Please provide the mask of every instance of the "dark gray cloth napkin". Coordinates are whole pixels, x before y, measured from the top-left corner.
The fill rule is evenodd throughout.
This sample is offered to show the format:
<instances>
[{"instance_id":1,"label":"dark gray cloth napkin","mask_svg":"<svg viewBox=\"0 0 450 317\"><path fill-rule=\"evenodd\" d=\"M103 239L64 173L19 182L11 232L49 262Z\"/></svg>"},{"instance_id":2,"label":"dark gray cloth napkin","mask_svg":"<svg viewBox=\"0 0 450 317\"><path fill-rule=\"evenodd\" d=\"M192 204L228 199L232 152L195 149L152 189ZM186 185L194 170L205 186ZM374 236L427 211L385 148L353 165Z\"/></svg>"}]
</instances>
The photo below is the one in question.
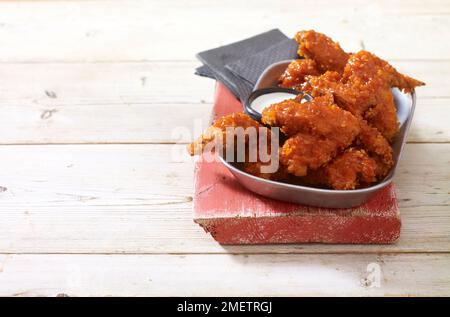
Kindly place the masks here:
<instances>
[{"instance_id":1,"label":"dark gray cloth napkin","mask_svg":"<svg viewBox=\"0 0 450 317\"><path fill-rule=\"evenodd\" d=\"M207 77L212 79L216 79L214 75L214 73L208 66L204 65L203 65L195 69L195 74L203 77Z\"/></svg>"},{"instance_id":2,"label":"dark gray cloth napkin","mask_svg":"<svg viewBox=\"0 0 450 317\"><path fill-rule=\"evenodd\" d=\"M297 52L298 48L298 44L292 39L286 39L273 45L258 53L238 60L237 61L224 66L236 75L250 83L251 85L255 85L260 76L265 69L272 64L280 61L298 58Z\"/></svg>"},{"instance_id":3,"label":"dark gray cloth napkin","mask_svg":"<svg viewBox=\"0 0 450 317\"><path fill-rule=\"evenodd\" d=\"M197 68L195 73L198 75L216 79L224 84L240 101L245 101L253 89L254 85L262 72L270 65L275 62L283 60L297 58L296 52L298 45L277 29L274 29L247 39L227 45L198 53L197 58L204 64Z\"/></svg>"}]
</instances>

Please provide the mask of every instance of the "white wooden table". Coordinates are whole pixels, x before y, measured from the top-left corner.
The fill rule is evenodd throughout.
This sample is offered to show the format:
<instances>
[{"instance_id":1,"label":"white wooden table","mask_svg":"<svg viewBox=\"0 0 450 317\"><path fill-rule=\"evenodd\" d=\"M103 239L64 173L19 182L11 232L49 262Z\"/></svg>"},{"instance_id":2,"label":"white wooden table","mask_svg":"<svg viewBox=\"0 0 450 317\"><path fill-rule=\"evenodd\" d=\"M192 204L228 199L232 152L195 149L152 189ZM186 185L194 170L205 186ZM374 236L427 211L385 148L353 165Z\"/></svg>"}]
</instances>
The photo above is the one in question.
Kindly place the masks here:
<instances>
[{"instance_id":1,"label":"white wooden table","mask_svg":"<svg viewBox=\"0 0 450 317\"><path fill-rule=\"evenodd\" d=\"M52 1L0 2L0 295L42 295L46 296L119 295L450 295L450 127L450 2L445 0L383 1L308 1L217 1L198 0L194 1ZM184 147L193 135L196 122L209 120L214 82L193 75L196 52L238 40L277 27L292 36L297 30L314 28L337 39L346 50L355 51L365 48L387 59L400 70L426 82L427 86L419 89L416 117L396 181L403 224L400 241L394 245L305 245L222 247L192 222L193 162L184 152ZM372 283L370 265L380 269L380 284ZM189 133L179 137L183 129Z\"/></svg>"}]
</instances>

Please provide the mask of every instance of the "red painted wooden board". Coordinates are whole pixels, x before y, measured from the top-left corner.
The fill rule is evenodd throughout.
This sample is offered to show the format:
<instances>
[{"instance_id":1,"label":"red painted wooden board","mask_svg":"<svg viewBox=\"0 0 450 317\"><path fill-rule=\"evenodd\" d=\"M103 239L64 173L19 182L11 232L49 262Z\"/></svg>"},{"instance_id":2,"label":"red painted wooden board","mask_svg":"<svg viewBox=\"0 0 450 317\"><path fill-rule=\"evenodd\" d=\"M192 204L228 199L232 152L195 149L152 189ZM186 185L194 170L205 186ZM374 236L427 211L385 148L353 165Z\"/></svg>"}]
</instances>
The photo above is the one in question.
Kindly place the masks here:
<instances>
[{"instance_id":1,"label":"red painted wooden board","mask_svg":"<svg viewBox=\"0 0 450 317\"><path fill-rule=\"evenodd\" d=\"M240 185L224 165L216 161L204 160L200 158L196 163L195 174L194 220L208 232L221 244L258 244L281 243L340 243L381 244L394 243L400 235L401 221L393 184L380 191L367 203L356 208L344 209L331 209L306 206L278 201L260 196L249 191ZM242 106L228 90L222 85L218 83L215 97L214 116L218 117L237 111L242 111Z\"/></svg>"}]
</instances>

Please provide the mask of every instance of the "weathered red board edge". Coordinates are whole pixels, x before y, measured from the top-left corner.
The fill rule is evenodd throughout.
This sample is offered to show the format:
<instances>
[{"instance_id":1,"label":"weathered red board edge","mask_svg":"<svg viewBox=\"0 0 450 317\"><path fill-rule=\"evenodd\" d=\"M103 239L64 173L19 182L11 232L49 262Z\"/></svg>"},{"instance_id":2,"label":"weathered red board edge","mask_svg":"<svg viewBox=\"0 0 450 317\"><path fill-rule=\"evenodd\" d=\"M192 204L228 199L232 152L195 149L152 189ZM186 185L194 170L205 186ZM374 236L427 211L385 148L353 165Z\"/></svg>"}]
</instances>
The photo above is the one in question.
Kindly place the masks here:
<instances>
[{"instance_id":1,"label":"weathered red board edge","mask_svg":"<svg viewBox=\"0 0 450 317\"><path fill-rule=\"evenodd\" d=\"M368 203L358 207L347 209L334 209L305 206L273 200L255 194L242 187L224 165L217 161L210 162L202 157L196 162L195 173L194 221L215 238L221 244L321 243L374 244L386 244L393 243L399 239L401 224L400 216L393 184L378 192ZM215 101L213 113L214 118L222 116L232 112L242 111L242 105L223 85L218 84L216 88Z\"/></svg>"}]
</instances>

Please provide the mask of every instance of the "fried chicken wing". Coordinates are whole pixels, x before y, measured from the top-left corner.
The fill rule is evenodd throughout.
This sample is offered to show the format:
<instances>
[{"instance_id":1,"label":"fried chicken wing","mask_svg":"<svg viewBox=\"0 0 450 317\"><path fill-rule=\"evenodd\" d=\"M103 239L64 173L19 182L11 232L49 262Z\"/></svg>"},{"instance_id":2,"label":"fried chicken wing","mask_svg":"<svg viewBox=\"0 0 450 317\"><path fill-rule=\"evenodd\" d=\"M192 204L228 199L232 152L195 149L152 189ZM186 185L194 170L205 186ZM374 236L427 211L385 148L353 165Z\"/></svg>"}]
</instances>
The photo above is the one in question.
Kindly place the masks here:
<instances>
[{"instance_id":1,"label":"fried chicken wing","mask_svg":"<svg viewBox=\"0 0 450 317\"><path fill-rule=\"evenodd\" d=\"M348 148L344 153L337 157L331 162L323 168L309 174L306 178L307 182L312 183L317 185L321 185L340 190L345 190L354 189L363 185L367 185L376 181L377 179L376 174L377 166L376 161L372 158L363 150L352 148Z\"/></svg>"},{"instance_id":2,"label":"fried chicken wing","mask_svg":"<svg viewBox=\"0 0 450 317\"><path fill-rule=\"evenodd\" d=\"M360 124L361 128L360 133L357 137L357 144L367 151L374 159L377 163L377 171L376 173L379 178L380 179L386 176L389 171L394 163L393 156L393 152L391 147L389 143L377 129L368 125L366 121L362 120L361 119Z\"/></svg>"},{"instance_id":3,"label":"fried chicken wing","mask_svg":"<svg viewBox=\"0 0 450 317\"><path fill-rule=\"evenodd\" d=\"M301 31L296 34L295 39L299 45L298 54L308 59L311 59L315 61L319 70L323 71L331 70L341 72L343 71L349 57L349 54L343 51L339 44L333 41L325 35L311 30L307 31Z\"/></svg>"},{"instance_id":4,"label":"fried chicken wing","mask_svg":"<svg viewBox=\"0 0 450 317\"><path fill-rule=\"evenodd\" d=\"M367 83L359 83L352 85L342 83L339 78L339 74L335 72L327 72L319 77L310 77L306 90L309 94L318 95L322 93L332 93L337 104L344 109L359 117L364 118L381 132L386 139L392 140L398 131L399 127L394 99L390 88L379 81L371 81ZM359 84L363 88L357 88Z\"/></svg>"},{"instance_id":5,"label":"fried chicken wing","mask_svg":"<svg viewBox=\"0 0 450 317\"><path fill-rule=\"evenodd\" d=\"M212 143L220 141L225 146L226 144L227 128L235 128L239 127L245 129L252 127L256 129L263 128L263 127L260 123L256 121L246 114L242 113L233 113L233 114L222 117L218 119L208 128L205 131L197 140L188 145L188 151L190 155L197 155L202 153L207 145L210 144L212 149L214 147Z\"/></svg>"},{"instance_id":6,"label":"fried chicken wing","mask_svg":"<svg viewBox=\"0 0 450 317\"><path fill-rule=\"evenodd\" d=\"M268 165L268 163L258 162L245 162L243 165L243 170L252 175L262 178L270 180L279 181L289 181L292 177L292 175L288 173L287 168L283 165L279 164L277 169L273 172L269 173L263 173L263 167Z\"/></svg>"},{"instance_id":7,"label":"fried chicken wing","mask_svg":"<svg viewBox=\"0 0 450 317\"><path fill-rule=\"evenodd\" d=\"M349 82L353 84L362 83L367 83L373 80L380 80L390 87L397 87L402 90L409 92L416 87L424 85L424 83L408 76L401 74L392 66L387 62L369 52L363 50L350 56L344 70L342 78L343 82Z\"/></svg>"},{"instance_id":8,"label":"fried chicken wing","mask_svg":"<svg viewBox=\"0 0 450 317\"><path fill-rule=\"evenodd\" d=\"M350 145L358 134L360 129L358 119L349 112L338 107L334 104L332 96L322 96L313 99L312 101L303 103L293 99L284 101L270 106L265 109L262 114L262 122L272 126L280 126L283 132L290 137L284 144L280 151L280 160L281 164L286 166L288 172L297 176L302 176L306 175L309 169L315 170L332 159L336 155L338 151Z\"/></svg>"},{"instance_id":9,"label":"fried chicken wing","mask_svg":"<svg viewBox=\"0 0 450 317\"><path fill-rule=\"evenodd\" d=\"M315 96L319 96L323 94L332 94L337 104L357 116L364 118L372 125L378 129L390 142L398 131L399 125L397 119L395 104L390 87L397 87L405 91L410 91L417 86L424 85L424 83L407 76L398 73L395 68L385 61L366 51L361 51L350 56L343 72L342 76L338 72L328 71L319 76L306 76L306 82L299 87L299 90L305 91Z\"/></svg>"},{"instance_id":10,"label":"fried chicken wing","mask_svg":"<svg viewBox=\"0 0 450 317\"><path fill-rule=\"evenodd\" d=\"M375 161L363 150L358 150L350 147L346 152L336 159L326 168L327 170L328 182L331 187L337 189L354 189L360 185L361 183L368 184L372 183L376 181L376 170L377 166Z\"/></svg>"},{"instance_id":11,"label":"fried chicken wing","mask_svg":"<svg viewBox=\"0 0 450 317\"><path fill-rule=\"evenodd\" d=\"M332 98L329 94L328 96L315 97L312 101L301 103L295 100L288 100L266 107L262 113L262 123L273 126L279 126L284 133L289 136L293 136L299 132L307 133L328 138L334 141L338 147L344 147L350 145L353 140L359 132L359 128L358 119L349 112L342 109L335 105Z\"/></svg>"},{"instance_id":12,"label":"fried chicken wing","mask_svg":"<svg viewBox=\"0 0 450 317\"><path fill-rule=\"evenodd\" d=\"M290 63L285 71L282 75L279 80L279 86L284 88L288 88L297 89L305 82L305 76L310 75L320 75L320 73L317 69L316 63L310 59L297 59Z\"/></svg>"},{"instance_id":13,"label":"fried chicken wing","mask_svg":"<svg viewBox=\"0 0 450 317\"><path fill-rule=\"evenodd\" d=\"M329 161L337 154L338 147L333 140L321 137L303 133L298 133L286 141L280 150L280 161L282 165L286 166L288 172L296 176L305 176L309 169L315 170Z\"/></svg>"},{"instance_id":14,"label":"fried chicken wing","mask_svg":"<svg viewBox=\"0 0 450 317\"><path fill-rule=\"evenodd\" d=\"M233 160L242 164L245 171L256 176L268 179L277 180L285 180L287 173L284 167L279 165L278 152L272 156L271 140L273 136L271 130L263 126L246 114L242 113L233 113L233 114L219 118L195 141L188 145L188 152L192 155L198 155L205 151L214 150L220 150L228 160L229 147L232 143L233 156ZM272 172L266 172L262 167L270 167L273 159L276 159L278 168ZM240 134L244 139L244 148L238 148L239 141L236 139ZM253 139L252 139L252 133L244 133L247 128L254 128ZM264 142L260 142L260 138L267 138ZM233 138L232 142L228 142L229 138ZM241 155L242 161L237 158ZM264 158L260 155L265 154Z\"/></svg>"},{"instance_id":15,"label":"fried chicken wing","mask_svg":"<svg viewBox=\"0 0 450 317\"><path fill-rule=\"evenodd\" d=\"M341 81L341 76L339 73L332 71L328 71L320 76L308 76L306 83L302 85L301 91L302 90L314 96L320 96L326 94L332 94L337 105L357 116L362 116L370 106L376 103L375 93L379 88L379 86L372 83L363 87L357 87L356 85L346 84Z\"/></svg>"},{"instance_id":16,"label":"fried chicken wing","mask_svg":"<svg viewBox=\"0 0 450 317\"><path fill-rule=\"evenodd\" d=\"M397 112L395 103L393 95L391 89L387 87L383 88L385 89L380 89L378 92L377 104L370 108L364 113L364 117L370 125L374 127L389 141L393 139L397 133L399 129L399 123L397 117Z\"/></svg>"}]
</instances>

